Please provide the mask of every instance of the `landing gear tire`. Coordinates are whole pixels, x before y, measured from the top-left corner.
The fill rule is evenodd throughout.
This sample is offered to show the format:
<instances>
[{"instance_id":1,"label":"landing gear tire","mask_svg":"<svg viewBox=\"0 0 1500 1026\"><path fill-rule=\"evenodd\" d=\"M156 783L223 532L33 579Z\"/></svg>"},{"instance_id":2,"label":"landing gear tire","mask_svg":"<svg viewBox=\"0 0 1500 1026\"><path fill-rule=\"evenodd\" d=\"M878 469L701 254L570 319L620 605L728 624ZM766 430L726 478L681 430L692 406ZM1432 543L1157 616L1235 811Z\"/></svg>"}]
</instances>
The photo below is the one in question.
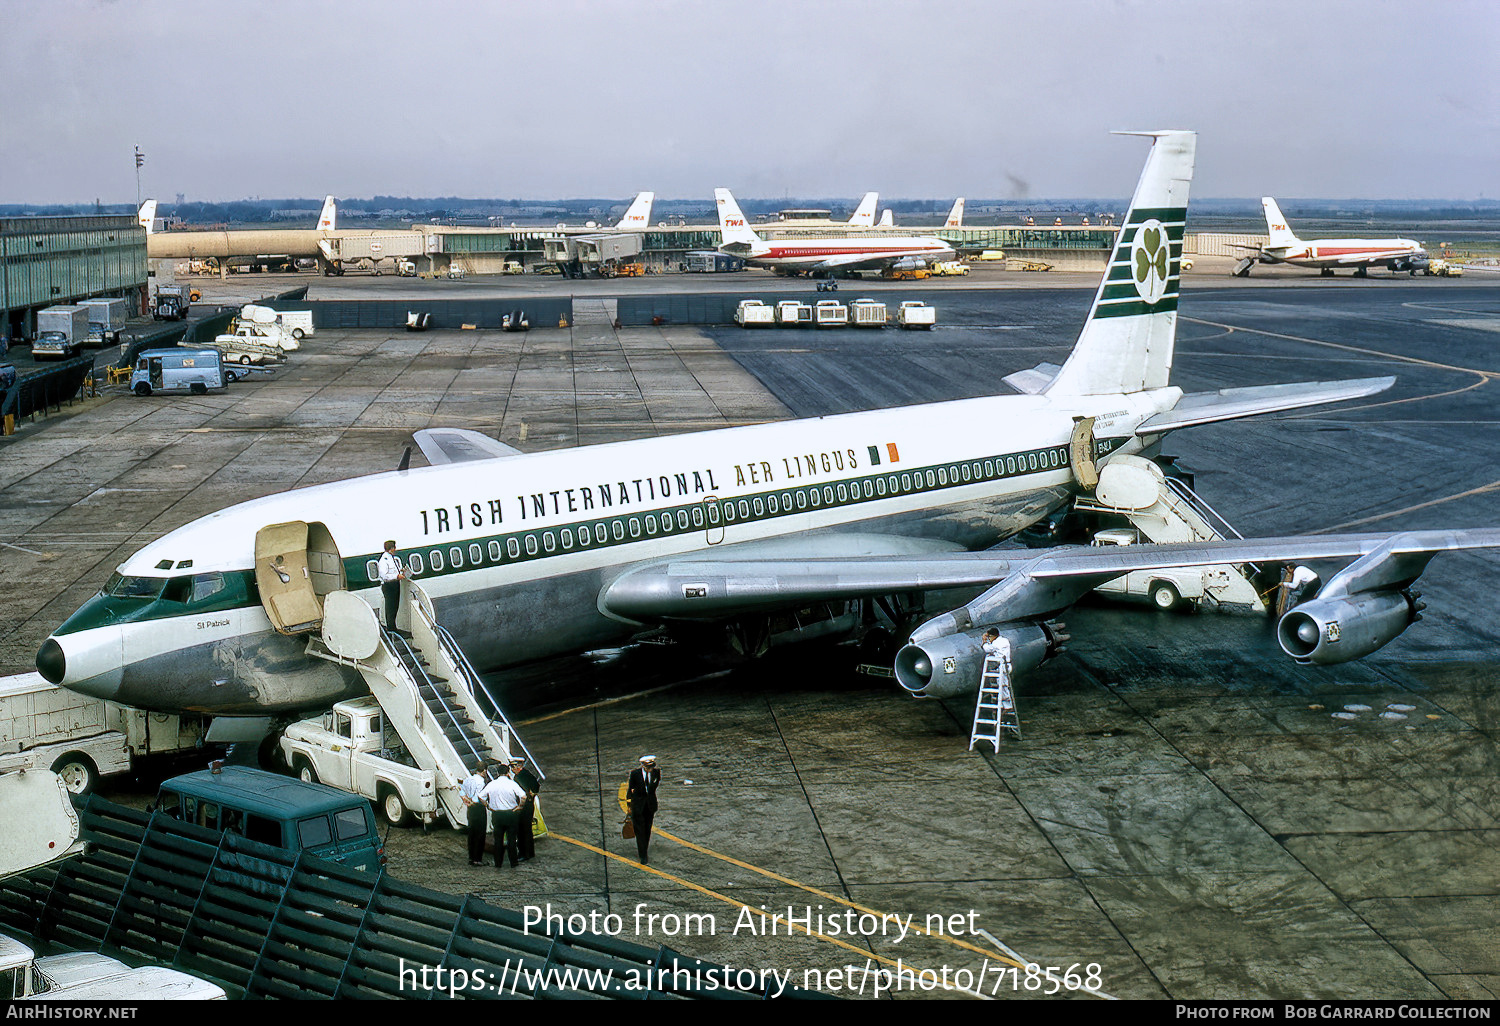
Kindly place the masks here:
<instances>
[{"instance_id":1,"label":"landing gear tire","mask_svg":"<svg viewBox=\"0 0 1500 1026\"><path fill-rule=\"evenodd\" d=\"M98 772L94 762L87 756L74 751L63 755L53 762L51 769L63 782L68 791L73 795L86 796L94 790L98 780Z\"/></svg>"},{"instance_id":2,"label":"landing gear tire","mask_svg":"<svg viewBox=\"0 0 1500 1026\"><path fill-rule=\"evenodd\" d=\"M379 801L380 810L386 822L393 826L400 827L408 825L412 821L412 816L398 792L394 790L388 790Z\"/></svg>"},{"instance_id":3,"label":"landing gear tire","mask_svg":"<svg viewBox=\"0 0 1500 1026\"><path fill-rule=\"evenodd\" d=\"M1182 604L1181 596L1177 590L1172 584L1165 582L1156 582L1151 587L1149 594L1150 600L1156 609L1166 612L1177 610Z\"/></svg>"},{"instance_id":4,"label":"landing gear tire","mask_svg":"<svg viewBox=\"0 0 1500 1026\"><path fill-rule=\"evenodd\" d=\"M305 783L319 783L318 777L316 772L310 763L306 758L299 757L296 762L294 767L298 779Z\"/></svg>"}]
</instances>

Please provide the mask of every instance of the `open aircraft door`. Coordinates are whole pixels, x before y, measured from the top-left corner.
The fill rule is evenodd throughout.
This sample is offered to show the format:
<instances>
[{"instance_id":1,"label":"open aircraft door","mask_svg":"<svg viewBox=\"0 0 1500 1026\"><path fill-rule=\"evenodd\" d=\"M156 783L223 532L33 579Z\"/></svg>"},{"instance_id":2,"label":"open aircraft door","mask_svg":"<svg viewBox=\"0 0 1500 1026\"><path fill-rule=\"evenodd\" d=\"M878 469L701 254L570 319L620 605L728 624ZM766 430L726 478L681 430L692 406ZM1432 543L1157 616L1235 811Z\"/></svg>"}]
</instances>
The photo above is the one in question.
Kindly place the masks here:
<instances>
[{"instance_id":1,"label":"open aircraft door","mask_svg":"<svg viewBox=\"0 0 1500 1026\"><path fill-rule=\"evenodd\" d=\"M1084 490L1091 491L1097 486L1099 478L1097 467L1094 460L1095 442L1093 431L1095 418L1080 418L1075 418L1070 444L1070 465L1076 479Z\"/></svg>"},{"instance_id":2,"label":"open aircraft door","mask_svg":"<svg viewBox=\"0 0 1500 1026\"><path fill-rule=\"evenodd\" d=\"M262 604L276 631L285 634L306 633L320 628L323 616L323 599L328 593L345 589L345 578L341 559L330 533L322 523L295 522L266 526L257 532L255 546L255 574Z\"/></svg>"}]
</instances>

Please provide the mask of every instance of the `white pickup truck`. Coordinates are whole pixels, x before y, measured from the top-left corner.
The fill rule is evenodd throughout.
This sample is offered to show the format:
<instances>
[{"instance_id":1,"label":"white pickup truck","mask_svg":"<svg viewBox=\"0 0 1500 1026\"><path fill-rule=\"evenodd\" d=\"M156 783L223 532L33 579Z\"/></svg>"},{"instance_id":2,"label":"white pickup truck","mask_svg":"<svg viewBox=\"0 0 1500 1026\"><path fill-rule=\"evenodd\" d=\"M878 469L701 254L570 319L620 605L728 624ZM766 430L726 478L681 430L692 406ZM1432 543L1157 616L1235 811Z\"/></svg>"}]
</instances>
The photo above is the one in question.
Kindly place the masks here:
<instances>
[{"instance_id":1,"label":"white pickup truck","mask_svg":"<svg viewBox=\"0 0 1500 1026\"><path fill-rule=\"evenodd\" d=\"M87 1002L112 1002L175 999L226 999L226 993L221 987L185 973L159 966L133 968L114 958L90 952L68 952L36 958L30 946L10 937L0 934L0 1001L33 1000Z\"/></svg>"},{"instance_id":2,"label":"white pickup truck","mask_svg":"<svg viewBox=\"0 0 1500 1026\"><path fill-rule=\"evenodd\" d=\"M362 795L374 801L387 823L403 826L415 818L428 825L436 821L440 809L434 772L417 768L394 731L387 731L380 706L373 695L339 703L320 717L303 720L286 727L279 745L288 765L303 781L321 783Z\"/></svg>"},{"instance_id":3,"label":"white pickup truck","mask_svg":"<svg viewBox=\"0 0 1500 1026\"><path fill-rule=\"evenodd\" d=\"M1094 590L1100 595L1147 600L1158 609L1165 611L1195 607L1205 598L1225 589L1229 582L1228 571L1217 567L1180 567L1134 571L1102 584ZM1093 546L1126 546L1139 542L1138 532L1129 528L1112 528L1096 532L1092 542Z\"/></svg>"}]
</instances>

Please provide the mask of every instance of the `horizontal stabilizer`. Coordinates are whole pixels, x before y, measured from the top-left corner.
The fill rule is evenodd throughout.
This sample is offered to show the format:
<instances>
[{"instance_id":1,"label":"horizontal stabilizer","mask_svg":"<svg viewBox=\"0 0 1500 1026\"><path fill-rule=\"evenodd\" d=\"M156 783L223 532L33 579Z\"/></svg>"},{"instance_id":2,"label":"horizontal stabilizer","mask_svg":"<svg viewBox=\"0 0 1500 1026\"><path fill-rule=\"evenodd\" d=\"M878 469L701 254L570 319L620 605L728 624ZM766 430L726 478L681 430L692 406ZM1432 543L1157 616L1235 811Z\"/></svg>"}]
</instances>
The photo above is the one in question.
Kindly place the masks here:
<instances>
[{"instance_id":1,"label":"horizontal stabilizer","mask_svg":"<svg viewBox=\"0 0 1500 1026\"><path fill-rule=\"evenodd\" d=\"M1061 369L1057 364L1044 362L1031 369L1014 372L1001 379L1021 393L1034 395L1042 393Z\"/></svg>"},{"instance_id":2,"label":"horizontal stabilizer","mask_svg":"<svg viewBox=\"0 0 1500 1026\"><path fill-rule=\"evenodd\" d=\"M1396 378L1389 376L1328 382L1307 382L1225 389L1214 392L1187 394L1170 410L1149 418L1138 426L1135 433L1140 436L1159 434L1176 429L1364 397L1384 391L1394 384Z\"/></svg>"},{"instance_id":3,"label":"horizontal stabilizer","mask_svg":"<svg viewBox=\"0 0 1500 1026\"><path fill-rule=\"evenodd\" d=\"M456 428L424 429L415 433L414 438L429 463L434 466L446 464L510 457L521 454L520 450L475 431Z\"/></svg>"}]
</instances>

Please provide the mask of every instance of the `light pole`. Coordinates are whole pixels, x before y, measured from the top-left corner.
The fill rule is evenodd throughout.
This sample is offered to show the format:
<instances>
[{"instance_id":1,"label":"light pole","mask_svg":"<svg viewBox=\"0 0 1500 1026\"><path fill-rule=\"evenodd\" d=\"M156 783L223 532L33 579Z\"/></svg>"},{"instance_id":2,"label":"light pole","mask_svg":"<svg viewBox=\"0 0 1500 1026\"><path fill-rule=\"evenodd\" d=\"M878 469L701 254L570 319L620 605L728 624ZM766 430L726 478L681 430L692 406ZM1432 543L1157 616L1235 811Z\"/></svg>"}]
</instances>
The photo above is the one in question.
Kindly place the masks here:
<instances>
[{"instance_id":1,"label":"light pole","mask_svg":"<svg viewBox=\"0 0 1500 1026\"><path fill-rule=\"evenodd\" d=\"M134 155L137 183L137 210L139 210L141 203L141 191L140 170L144 162L144 155L137 144L134 149Z\"/></svg>"}]
</instances>

